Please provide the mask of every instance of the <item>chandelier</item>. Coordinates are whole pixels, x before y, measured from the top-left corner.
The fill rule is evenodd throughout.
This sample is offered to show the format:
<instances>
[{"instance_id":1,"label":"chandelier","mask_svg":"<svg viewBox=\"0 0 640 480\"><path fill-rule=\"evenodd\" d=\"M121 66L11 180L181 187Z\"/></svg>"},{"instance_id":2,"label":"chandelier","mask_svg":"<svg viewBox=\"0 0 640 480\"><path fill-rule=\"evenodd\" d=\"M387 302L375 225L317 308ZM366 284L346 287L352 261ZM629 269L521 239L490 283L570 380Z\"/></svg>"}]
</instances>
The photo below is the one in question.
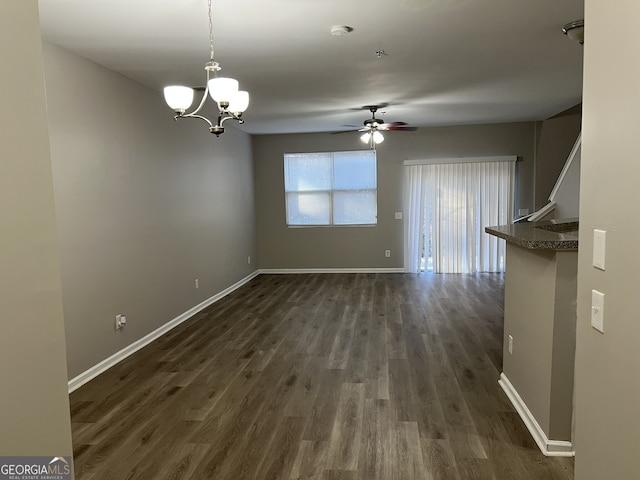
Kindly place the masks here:
<instances>
[{"instance_id":1,"label":"chandelier","mask_svg":"<svg viewBox=\"0 0 640 480\"><path fill-rule=\"evenodd\" d=\"M205 64L206 78L206 84L202 98L197 108L190 113L186 113L193 103L194 95L194 89L189 87L177 85L168 86L164 88L164 95L166 103L175 111L174 119L189 118L195 118L205 121L209 126L209 131L217 136L224 132L223 123L230 119L236 120L241 124L245 122L241 117L243 112L248 108L249 100L248 92L238 90L239 84L236 79L225 77L218 77L216 73L221 70L219 63L214 60L212 8L211 0L208 1L209 37L210 61ZM219 113L215 124L203 115L198 114L203 107L208 95L217 103Z\"/></svg>"}]
</instances>

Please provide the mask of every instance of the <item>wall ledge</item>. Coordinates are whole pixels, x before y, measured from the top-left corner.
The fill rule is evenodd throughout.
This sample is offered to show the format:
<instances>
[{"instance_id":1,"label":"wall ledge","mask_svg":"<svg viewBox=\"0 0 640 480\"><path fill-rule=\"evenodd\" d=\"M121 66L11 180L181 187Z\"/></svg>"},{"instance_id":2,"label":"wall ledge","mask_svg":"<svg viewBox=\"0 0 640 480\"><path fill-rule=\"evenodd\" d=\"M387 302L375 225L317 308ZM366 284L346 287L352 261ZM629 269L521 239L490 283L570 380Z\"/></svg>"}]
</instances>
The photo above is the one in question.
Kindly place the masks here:
<instances>
[{"instance_id":1,"label":"wall ledge","mask_svg":"<svg viewBox=\"0 0 640 480\"><path fill-rule=\"evenodd\" d=\"M71 393L129 356L146 346L172 329L176 327L196 314L239 288L258 276L260 272L256 270L239 281L195 306L153 331L119 351L82 373L68 381L68 392Z\"/></svg>"},{"instance_id":2,"label":"wall ledge","mask_svg":"<svg viewBox=\"0 0 640 480\"><path fill-rule=\"evenodd\" d=\"M529 410L524 401L510 382L504 373L501 373L500 378L498 382L501 387L520 416L542 453L546 456L571 457L575 456L575 452L572 442L567 441L549 440L540 426L530 410Z\"/></svg>"}]
</instances>

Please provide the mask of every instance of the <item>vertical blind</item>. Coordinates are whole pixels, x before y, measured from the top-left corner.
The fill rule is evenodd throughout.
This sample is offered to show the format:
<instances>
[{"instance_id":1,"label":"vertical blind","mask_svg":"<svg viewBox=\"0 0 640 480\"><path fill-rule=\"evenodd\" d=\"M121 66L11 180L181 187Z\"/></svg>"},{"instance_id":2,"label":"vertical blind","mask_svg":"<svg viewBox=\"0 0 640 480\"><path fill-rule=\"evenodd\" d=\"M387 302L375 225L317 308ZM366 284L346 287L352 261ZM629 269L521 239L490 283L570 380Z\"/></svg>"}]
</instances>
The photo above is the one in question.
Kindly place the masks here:
<instances>
[{"instance_id":1,"label":"vertical blind","mask_svg":"<svg viewBox=\"0 0 640 480\"><path fill-rule=\"evenodd\" d=\"M512 223L513 215L513 189L515 170L515 161L482 161L476 162L406 165L405 180L405 199L407 215L405 238L405 270L409 272L432 270L436 273L504 272L505 241L484 232L486 226ZM516 157L504 157L512 160Z\"/></svg>"}]
</instances>

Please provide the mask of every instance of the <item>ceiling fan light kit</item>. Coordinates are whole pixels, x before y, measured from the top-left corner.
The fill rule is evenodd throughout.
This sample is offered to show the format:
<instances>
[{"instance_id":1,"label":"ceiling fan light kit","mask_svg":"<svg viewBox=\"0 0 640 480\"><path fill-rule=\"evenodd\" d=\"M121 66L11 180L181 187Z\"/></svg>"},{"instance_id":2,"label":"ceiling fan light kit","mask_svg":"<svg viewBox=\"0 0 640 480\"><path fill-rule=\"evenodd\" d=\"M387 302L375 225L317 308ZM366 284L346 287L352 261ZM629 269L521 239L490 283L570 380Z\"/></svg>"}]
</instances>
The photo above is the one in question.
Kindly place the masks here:
<instances>
[{"instance_id":1,"label":"ceiling fan light kit","mask_svg":"<svg viewBox=\"0 0 640 480\"><path fill-rule=\"evenodd\" d=\"M373 131L364 133L360 138L364 143L371 144L372 148L376 145L381 143L384 141L384 137L379 131L375 130Z\"/></svg>"},{"instance_id":2,"label":"ceiling fan light kit","mask_svg":"<svg viewBox=\"0 0 640 480\"><path fill-rule=\"evenodd\" d=\"M231 118L241 124L245 122L241 117L248 107L249 103L249 93L245 91L240 91L238 81L231 78L216 76L221 69L219 63L214 60L212 9L211 0L208 1L209 36L210 61L205 64L206 78L206 86L201 100L197 108L190 113L186 113L193 103L194 97L194 90L190 87L175 85L164 87L165 102L175 111L174 119L187 118L198 118L209 125L209 131L217 136L224 132L223 123ZM208 95L217 103L219 113L215 124L204 116L198 114L203 107Z\"/></svg>"},{"instance_id":3,"label":"ceiling fan light kit","mask_svg":"<svg viewBox=\"0 0 640 480\"><path fill-rule=\"evenodd\" d=\"M371 111L372 117L363 121L364 127L360 129L347 131L335 132L333 133L346 133L356 131L363 132L360 138L362 142L368 144L370 148L375 150L376 146L384 141L384 135L380 132L385 131L414 131L418 128L411 126L404 122L385 123L382 119L375 117L376 111L388 105L385 104L381 105L368 105L361 108Z\"/></svg>"}]
</instances>

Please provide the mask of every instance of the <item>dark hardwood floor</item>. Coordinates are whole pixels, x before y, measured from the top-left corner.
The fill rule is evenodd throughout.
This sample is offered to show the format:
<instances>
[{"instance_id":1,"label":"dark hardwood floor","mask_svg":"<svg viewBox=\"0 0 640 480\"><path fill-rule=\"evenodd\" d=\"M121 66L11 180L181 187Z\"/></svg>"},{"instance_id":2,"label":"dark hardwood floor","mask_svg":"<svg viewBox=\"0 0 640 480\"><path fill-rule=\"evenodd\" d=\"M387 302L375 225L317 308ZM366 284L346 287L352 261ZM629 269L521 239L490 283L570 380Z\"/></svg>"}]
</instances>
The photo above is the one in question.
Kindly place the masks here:
<instances>
[{"instance_id":1,"label":"dark hardwood floor","mask_svg":"<svg viewBox=\"0 0 640 480\"><path fill-rule=\"evenodd\" d=\"M199 479L438 480L492 479L497 480L568 480L573 478L573 459L543 457L497 383L502 359L503 275L494 274L463 275L401 274L302 274L298 275L261 275L70 395L76 476L77 480L128 479Z\"/></svg>"}]
</instances>

